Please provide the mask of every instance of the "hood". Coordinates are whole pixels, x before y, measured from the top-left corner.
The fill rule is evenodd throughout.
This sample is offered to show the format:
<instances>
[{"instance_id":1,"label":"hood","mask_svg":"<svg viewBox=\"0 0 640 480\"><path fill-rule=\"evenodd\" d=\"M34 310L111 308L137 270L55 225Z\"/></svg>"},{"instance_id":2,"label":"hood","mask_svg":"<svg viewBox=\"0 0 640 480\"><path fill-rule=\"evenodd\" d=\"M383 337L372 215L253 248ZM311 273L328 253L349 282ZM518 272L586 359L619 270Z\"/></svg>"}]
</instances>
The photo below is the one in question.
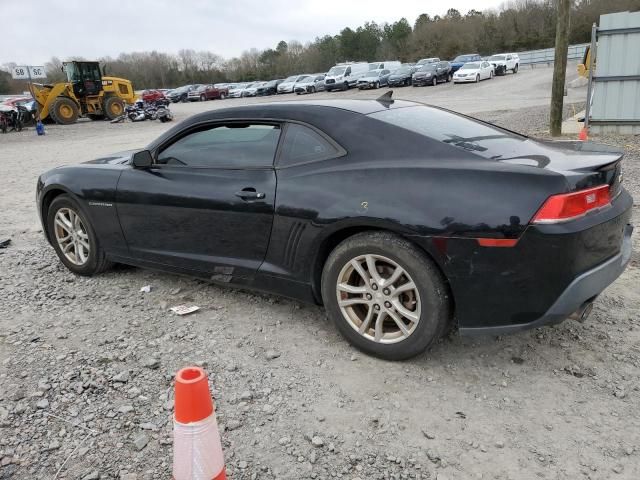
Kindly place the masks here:
<instances>
[{"instance_id":1,"label":"hood","mask_svg":"<svg viewBox=\"0 0 640 480\"><path fill-rule=\"evenodd\" d=\"M128 163L131 159L132 155L141 149L134 149L115 153L107 156L98 158L87 162L83 162L83 164L100 164L119 165Z\"/></svg>"}]
</instances>

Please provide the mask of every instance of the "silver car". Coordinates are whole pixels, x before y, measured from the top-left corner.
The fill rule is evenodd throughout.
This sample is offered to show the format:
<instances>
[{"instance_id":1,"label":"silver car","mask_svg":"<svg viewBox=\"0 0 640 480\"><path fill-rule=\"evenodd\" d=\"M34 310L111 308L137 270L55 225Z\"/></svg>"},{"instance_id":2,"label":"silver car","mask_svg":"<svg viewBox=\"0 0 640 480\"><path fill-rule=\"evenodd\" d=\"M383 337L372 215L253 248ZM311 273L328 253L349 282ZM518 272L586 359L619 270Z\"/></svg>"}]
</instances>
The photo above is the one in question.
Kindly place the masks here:
<instances>
[{"instance_id":1,"label":"silver car","mask_svg":"<svg viewBox=\"0 0 640 480\"><path fill-rule=\"evenodd\" d=\"M391 71L387 69L379 69L371 71L364 76L359 79L356 85L358 89L362 90L365 89L378 88L382 86L388 86L388 81Z\"/></svg>"},{"instance_id":2,"label":"silver car","mask_svg":"<svg viewBox=\"0 0 640 480\"><path fill-rule=\"evenodd\" d=\"M294 88L294 92L299 95L306 93L314 93L318 91L325 91L325 85L324 81L325 77L325 74L313 74L303 79L295 84Z\"/></svg>"}]
</instances>

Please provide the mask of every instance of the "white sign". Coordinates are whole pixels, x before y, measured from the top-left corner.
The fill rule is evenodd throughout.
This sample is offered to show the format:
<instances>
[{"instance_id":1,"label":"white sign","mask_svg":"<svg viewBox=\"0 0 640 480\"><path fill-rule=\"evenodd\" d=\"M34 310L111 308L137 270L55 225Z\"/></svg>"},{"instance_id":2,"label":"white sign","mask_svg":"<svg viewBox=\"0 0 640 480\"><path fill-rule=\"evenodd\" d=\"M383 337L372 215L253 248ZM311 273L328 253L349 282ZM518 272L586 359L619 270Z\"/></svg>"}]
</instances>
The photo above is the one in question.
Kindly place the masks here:
<instances>
[{"instance_id":1,"label":"white sign","mask_svg":"<svg viewBox=\"0 0 640 480\"><path fill-rule=\"evenodd\" d=\"M40 78L46 78L46 75L44 66L29 66L30 71L31 75L31 78L35 79Z\"/></svg>"},{"instance_id":2,"label":"white sign","mask_svg":"<svg viewBox=\"0 0 640 480\"><path fill-rule=\"evenodd\" d=\"M46 78L45 68L42 66L17 66L13 68L12 74L12 78L17 79L29 79L30 77L33 79L42 78Z\"/></svg>"},{"instance_id":3,"label":"white sign","mask_svg":"<svg viewBox=\"0 0 640 480\"><path fill-rule=\"evenodd\" d=\"M12 73L12 78L15 79L28 79L29 77L29 70L27 66L17 66L13 68Z\"/></svg>"}]
</instances>

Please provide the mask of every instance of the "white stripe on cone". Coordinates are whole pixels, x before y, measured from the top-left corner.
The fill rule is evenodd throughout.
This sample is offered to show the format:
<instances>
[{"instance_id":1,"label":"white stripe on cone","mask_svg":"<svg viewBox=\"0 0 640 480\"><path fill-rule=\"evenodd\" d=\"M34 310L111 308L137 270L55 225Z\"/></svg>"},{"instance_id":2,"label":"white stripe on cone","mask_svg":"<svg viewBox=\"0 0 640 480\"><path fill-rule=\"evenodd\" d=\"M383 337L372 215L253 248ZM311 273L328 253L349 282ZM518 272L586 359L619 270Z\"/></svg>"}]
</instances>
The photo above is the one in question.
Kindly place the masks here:
<instances>
[{"instance_id":1,"label":"white stripe on cone","mask_svg":"<svg viewBox=\"0 0 640 480\"><path fill-rule=\"evenodd\" d=\"M224 467L223 453L215 413L212 413L208 418L198 422L184 424L174 421L173 480L212 480L223 471Z\"/></svg>"}]
</instances>

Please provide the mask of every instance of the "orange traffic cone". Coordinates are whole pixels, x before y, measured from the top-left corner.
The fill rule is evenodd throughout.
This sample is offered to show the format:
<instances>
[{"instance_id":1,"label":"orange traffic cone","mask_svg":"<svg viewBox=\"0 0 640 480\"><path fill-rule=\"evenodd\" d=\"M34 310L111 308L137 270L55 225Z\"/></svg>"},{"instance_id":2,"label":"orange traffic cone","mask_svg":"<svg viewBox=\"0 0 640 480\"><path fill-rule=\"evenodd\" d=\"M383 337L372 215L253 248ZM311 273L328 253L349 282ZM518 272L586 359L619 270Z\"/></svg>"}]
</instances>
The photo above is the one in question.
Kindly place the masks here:
<instances>
[{"instance_id":1,"label":"orange traffic cone","mask_svg":"<svg viewBox=\"0 0 640 480\"><path fill-rule=\"evenodd\" d=\"M587 128L584 127L580 130L578 138L580 141L584 141L588 140L588 133Z\"/></svg>"},{"instance_id":2,"label":"orange traffic cone","mask_svg":"<svg viewBox=\"0 0 640 480\"><path fill-rule=\"evenodd\" d=\"M213 404L210 393L207 376L203 369L198 367L187 367L177 373L175 383L174 440L173 461L173 480L226 480L226 472L220 437Z\"/></svg>"}]
</instances>

